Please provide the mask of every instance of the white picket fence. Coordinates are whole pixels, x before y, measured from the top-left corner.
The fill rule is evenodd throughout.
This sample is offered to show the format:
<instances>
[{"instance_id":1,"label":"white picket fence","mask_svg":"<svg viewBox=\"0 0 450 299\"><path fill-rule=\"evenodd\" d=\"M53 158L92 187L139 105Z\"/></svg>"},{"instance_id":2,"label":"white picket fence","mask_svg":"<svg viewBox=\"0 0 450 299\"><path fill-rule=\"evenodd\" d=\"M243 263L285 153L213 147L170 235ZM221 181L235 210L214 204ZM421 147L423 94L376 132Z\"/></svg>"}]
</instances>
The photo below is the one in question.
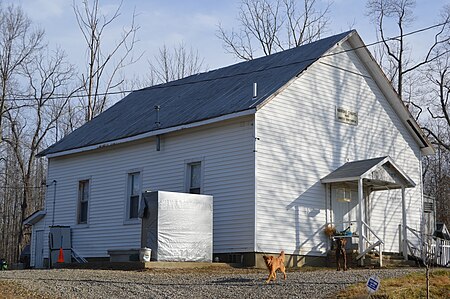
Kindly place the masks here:
<instances>
[{"instance_id":1,"label":"white picket fence","mask_svg":"<svg viewBox=\"0 0 450 299\"><path fill-rule=\"evenodd\" d=\"M436 238L431 246L432 256L434 257L434 261L436 265L447 267L450 267L450 242L449 240L445 240L438 238Z\"/></svg>"},{"instance_id":2,"label":"white picket fence","mask_svg":"<svg viewBox=\"0 0 450 299\"><path fill-rule=\"evenodd\" d=\"M450 240L446 240L434 237L430 235L424 236L421 232L411 228L407 226L408 235L408 239L406 239L407 248L410 255L423 261L424 262L430 262L435 265L445 267L450 267ZM401 233L401 226L399 226L399 230Z\"/></svg>"}]
</instances>

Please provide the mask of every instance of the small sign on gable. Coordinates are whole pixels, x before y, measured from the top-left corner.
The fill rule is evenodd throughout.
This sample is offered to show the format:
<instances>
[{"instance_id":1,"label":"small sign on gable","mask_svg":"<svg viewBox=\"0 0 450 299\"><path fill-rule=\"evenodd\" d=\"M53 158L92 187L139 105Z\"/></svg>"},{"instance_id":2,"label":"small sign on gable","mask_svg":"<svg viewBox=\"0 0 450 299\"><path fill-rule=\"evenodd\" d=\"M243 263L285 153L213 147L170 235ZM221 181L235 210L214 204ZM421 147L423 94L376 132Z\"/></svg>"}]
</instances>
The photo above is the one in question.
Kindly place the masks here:
<instances>
[{"instance_id":1,"label":"small sign on gable","mask_svg":"<svg viewBox=\"0 0 450 299\"><path fill-rule=\"evenodd\" d=\"M375 276L370 276L366 284L366 286L369 292L372 293L376 292L379 289L380 285L380 280L379 278Z\"/></svg>"},{"instance_id":2,"label":"small sign on gable","mask_svg":"<svg viewBox=\"0 0 450 299\"><path fill-rule=\"evenodd\" d=\"M336 119L337 121L352 125L358 125L358 116L357 112L351 111L347 109L345 109L341 107L336 107Z\"/></svg>"}]
</instances>

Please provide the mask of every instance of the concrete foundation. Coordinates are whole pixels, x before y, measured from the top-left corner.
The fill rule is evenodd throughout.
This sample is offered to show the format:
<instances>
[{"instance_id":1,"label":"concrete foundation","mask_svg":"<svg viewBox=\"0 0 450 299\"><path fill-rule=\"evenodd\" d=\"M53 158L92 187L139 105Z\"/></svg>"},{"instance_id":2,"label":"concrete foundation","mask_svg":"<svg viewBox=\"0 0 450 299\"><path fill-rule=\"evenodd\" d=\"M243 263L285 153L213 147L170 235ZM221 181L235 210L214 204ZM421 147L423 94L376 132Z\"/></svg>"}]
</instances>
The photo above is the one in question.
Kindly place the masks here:
<instances>
[{"instance_id":1,"label":"concrete foundation","mask_svg":"<svg viewBox=\"0 0 450 299\"><path fill-rule=\"evenodd\" d=\"M232 264L239 264L245 267L266 268L263 257L263 255L269 255L278 256L280 253L262 253L248 252L246 253L238 253L218 254L214 254L214 261ZM326 266L327 261L326 256L311 256L293 255L285 254L285 263L286 267L291 268L297 268L305 266L309 266L322 267Z\"/></svg>"},{"instance_id":2,"label":"concrete foundation","mask_svg":"<svg viewBox=\"0 0 450 299\"><path fill-rule=\"evenodd\" d=\"M134 262L139 261L139 250L141 249L124 249L126 250L120 249L111 249L107 251L110 256L110 261L113 262Z\"/></svg>"}]
</instances>

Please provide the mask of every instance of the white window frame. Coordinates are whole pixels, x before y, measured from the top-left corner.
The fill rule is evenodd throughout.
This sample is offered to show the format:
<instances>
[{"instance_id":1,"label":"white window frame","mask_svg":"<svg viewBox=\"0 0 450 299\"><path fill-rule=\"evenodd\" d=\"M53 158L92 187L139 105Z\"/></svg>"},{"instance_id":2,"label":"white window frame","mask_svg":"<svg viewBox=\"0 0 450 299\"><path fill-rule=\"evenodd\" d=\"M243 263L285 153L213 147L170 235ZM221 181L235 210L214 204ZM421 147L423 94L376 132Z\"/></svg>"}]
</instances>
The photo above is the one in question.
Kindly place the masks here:
<instances>
[{"instance_id":1,"label":"white window frame","mask_svg":"<svg viewBox=\"0 0 450 299\"><path fill-rule=\"evenodd\" d=\"M91 194L92 194L91 190L92 186L92 179L93 178L89 177L88 178L84 178L80 179L77 180L77 190L76 195L77 193L77 199L76 224L78 226L87 226L89 225L90 207L92 202L92 198ZM80 184L83 182L88 182L88 197L87 201L85 200L84 202L88 202L87 203L86 222L80 222L81 207L81 203Z\"/></svg>"},{"instance_id":2,"label":"white window frame","mask_svg":"<svg viewBox=\"0 0 450 299\"><path fill-rule=\"evenodd\" d=\"M191 193L191 165L199 163L200 165L200 187L199 185L200 190L199 194L203 194L204 190L204 170L205 164L203 156L202 158L200 158L185 160L185 183L184 181L185 188L185 192L187 193Z\"/></svg>"},{"instance_id":3,"label":"white window frame","mask_svg":"<svg viewBox=\"0 0 450 299\"><path fill-rule=\"evenodd\" d=\"M143 173L142 169L132 169L128 171L127 170L125 182L126 180L125 189L125 205L124 224L133 224L138 223L140 222L140 218L136 217L137 218L130 218L131 196L132 189L131 180L132 175L137 174L139 174L139 183L138 181L139 187L138 209L139 212L139 208L142 195L142 183Z\"/></svg>"}]
</instances>

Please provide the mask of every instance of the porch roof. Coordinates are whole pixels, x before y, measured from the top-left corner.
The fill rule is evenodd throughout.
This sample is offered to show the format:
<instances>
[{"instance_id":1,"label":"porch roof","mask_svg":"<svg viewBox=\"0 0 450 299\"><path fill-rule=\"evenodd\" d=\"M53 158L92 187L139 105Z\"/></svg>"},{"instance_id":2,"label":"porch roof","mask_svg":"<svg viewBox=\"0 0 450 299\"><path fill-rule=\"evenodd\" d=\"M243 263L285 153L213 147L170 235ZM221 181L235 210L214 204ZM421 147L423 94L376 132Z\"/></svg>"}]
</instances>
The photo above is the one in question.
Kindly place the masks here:
<instances>
[{"instance_id":1,"label":"porch roof","mask_svg":"<svg viewBox=\"0 0 450 299\"><path fill-rule=\"evenodd\" d=\"M320 180L323 183L356 182L360 179L363 179L365 186L368 186L375 190L391 189L416 187L414 182L400 167L399 168L389 156L375 158L348 162L338 168Z\"/></svg>"},{"instance_id":2,"label":"porch roof","mask_svg":"<svg viewBox=\"0 0 450 299\"><path fill-rule=\"evenodd\" d=\"M23 224L27 226L30 226L35 224L39 222L46 214L47 213L43 210L38 210L23 220Z\"/></svg>"}]
</instances>

